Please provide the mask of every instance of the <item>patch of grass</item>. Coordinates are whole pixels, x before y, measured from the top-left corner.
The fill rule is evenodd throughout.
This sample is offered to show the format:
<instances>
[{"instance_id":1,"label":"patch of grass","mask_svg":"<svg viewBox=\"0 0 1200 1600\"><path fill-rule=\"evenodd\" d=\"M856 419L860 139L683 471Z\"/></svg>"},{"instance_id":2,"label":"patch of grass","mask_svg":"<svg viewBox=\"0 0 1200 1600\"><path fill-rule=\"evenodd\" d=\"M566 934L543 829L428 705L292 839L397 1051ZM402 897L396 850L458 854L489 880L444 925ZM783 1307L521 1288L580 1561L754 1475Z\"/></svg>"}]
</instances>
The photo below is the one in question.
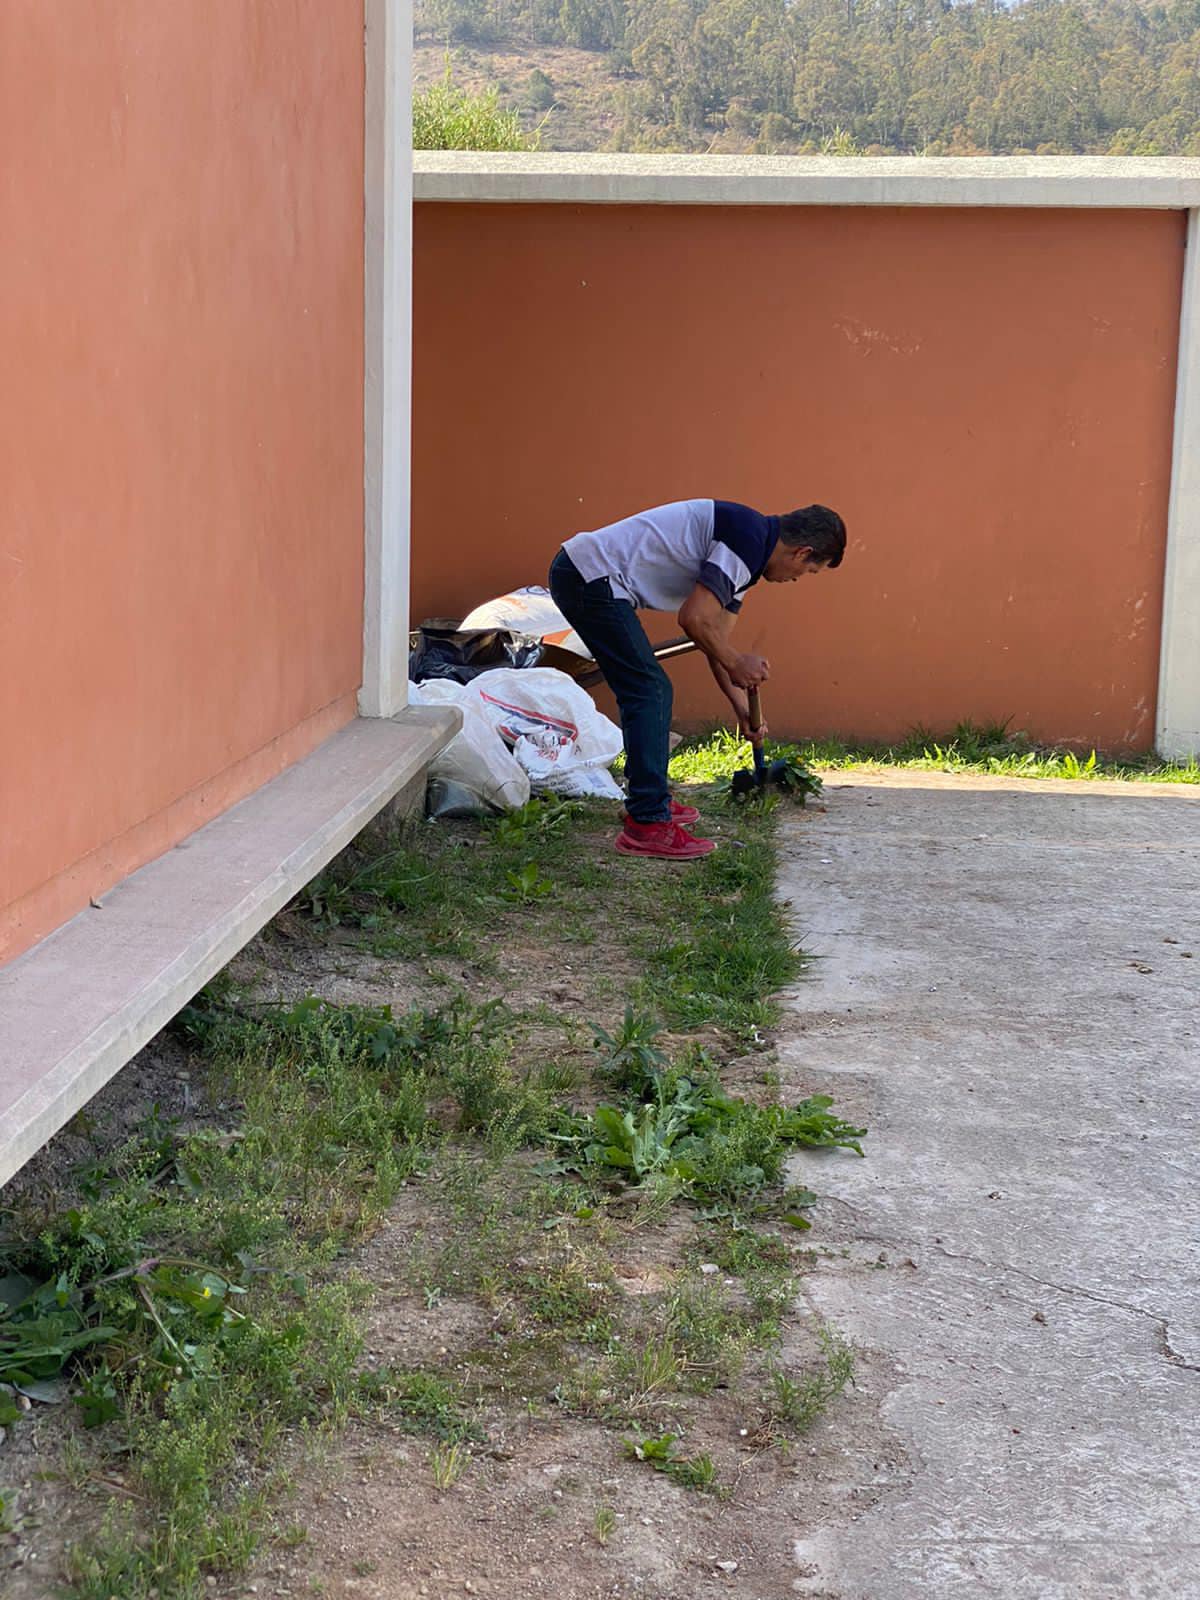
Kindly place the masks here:
<instances>
[{"instance_id":1,"label":"patch of grass","mask_svg":"<svg viewBox=\"0 0 1200 1600\"><path fill-rule=\"evenodd\" d=\"M794 743L765 742L767 760L785 759L815 769L896 768L1074 780L1111 779L1134 782L1200 783L1200 761L1170 762L1153 755L1120 757L1040 745L1011 728L1011 721L982 723L966 719L942 734L918 726L902 739L891 743L853 742L831 739L800 740ZM750 746L725 728L687 741L676 752L671 763L671 778L682 783L712 783L730 779L734 772L751 764Z\"/></svg>"},{"instance_id":2,"label":"patch of grass","mask_svg":"<svg viewBox=\"0 0 1200 1600\"><path fill-rule=\"evenodd\" d=\"M18 1530L21 1520L19 1515L16 1492L10 1488L0 1488L0 1536L12 1535Z\"/></svg>"},{"instance_id":3,"label":"patch of grass","mask_svg":"<svg viewBox=\"0 0 1200 1600\"><path fill-rule=\"evenodd\" d=\"M593 1519L593 1532L598 1545L606 1546L616 1526L616 1515L612 1508L604 1505L597 1507Z\"/></svg>"},{"instance_id":4,"label":"patch of grass","mask_svg":"<svg viewBox=\"0 0 1200 1600\"><path fill-rule=\"evenodd\" d=\"M717 1060L732 1043L751 1043L774 1016L771 997L800 967L773 897L772 818L738 814L735 840L686 874L658 873L594 847L590 833L613 826L612 808L541 800L484 828L447 827L365 839L333 864L290 910L288 934L417 955L434 978L442 955L486 963L489 945L515 939L531 972L564 925L600 946L572 987L586 988L588 1011L564 1018L536 1003L527 1014L457 995L432 1010L332 1004L315 995L269 1004L220 981L181 1014L176 1031L211 1073L211 1100L186 1127L153 1116L128 1145L76 1174L70 1208L20 1219L0 1296L0 1361L21 1347L9 1374L33 1382L69 1367L86 1421L130 1459L129 1498L71 1558L76 1600L147 1600L152 1590L186 1600L253 1557L282 1437L371 1411L435 1443L431 1466L439 1489L457 1482L479 1437L478 1395L537 1408L554 1389L577 1413L626 1427L661 1426L748 1367L757 1383L793 1294L786 1249L738 1221L789 1204L781 1177L793 1145L860 1147L861 1135L817 1096L793 1108L733 1098L720 1089ZM431 1310L452 1297L475 1297L493 1313L486 1337L464 1356L462 1385L422 1368L360 1372L359 1308L369 1287L330 1279L332 1263L370 1232L411 1180L424 1218L403 1277ZM690 1272L662 1291L623 1297L612 1261L635 1234L644 1247L700 1229L734 1288ZM661 1469L689 1488L715 1487L712 1460L671 1453ZM584 1050L593 1003L600 1084L615 1103L597 1108ZM607 965L613 903L621 905L621 960ZM702 1028L714 1055L663 1034Z\"/></svg>"},{"instance_id":5,"label":"patch of grass","mask_svg":"<svg viewBox=\"0 0 1200 1600\"><path fill-rule=\"evenodd\" d=\"M599 1343L611 1333L607 1312L612 1297L611 1284L606 1273L604 1277L589 1276L589 1269L576 1259L557 1265L547 1263L533 1269L520 1269L510 1278L510 1284L527 1316L553 1329L563 1337ZM592 1273L605 1270L597 1263L591 1263Z\"/></svg>"},{"instance_id":6,"label":"patch of grass","mask_svg":"<svg viewBox=\"0 0 1200 1600\"><path fill-rule=\"evenodd\" d=\"M682 1385L687 1364L669 1333L658 1330L615 1343L601 1366L578 1374L576 1380L568 1386L562 1397L570 1409L601 1417L608 1421L632 1424L646 1418L659 1416Z\"/></svg>"},{"instance_id":7,"label":"patch of grass","mask_svg":"<svg viewBox=\"0 0 1200 1600\"><path fill-rule=\"evenodd\" d=\"M669 1065L668 1057L656 1042L663 1029L651 1015L635 1011L631 1005L627 1005L622 1023L611 1033L597 1024L593 1025L593 1043L599 1057L601 1071L612 1079L614 1086L640 1096L652 1092L656 1079Z\"/></svg>"},{"instance_id":8,"label":"patch of grass","mask_svg":"<svg viewBox=\"0 0 1200 1600\"><path fill-rule=\"evenodd\" d=\"M774 997L804 969L805 958L790 938L783 911L774 897L774 853L769 816L747 811L739 815L739 838L691 867L688 874L662 880L660 922L638 942L649 971L637 991L642 1007L657 1012L673 1027L686 1030L714 1025L751 1044L778 1018Z\"/></svg>"},{"instance_id":9,"label":"patch of grass","mask_svg":"<svg viewBox=\"0 0 1200 1600\"><path fill-rule=\"evenodd\" d=\"M717 1486L717 1472L711 1457L706 1454L690 1458L681 1456L675 1451L676 1435L667 1433L662 1435L631 1438L626 1441L626 1454L633 1459L644 1462L654 1470L663 1473L682 1486L702 1492L713 1492Z\"/></svg>"},{"instance_id":10,"label":"patch of grass","mask_svg":"<svg viewBox=\"0 0 1200 1600\"><path fill-rule=\"evenodd\" d=\"M754 1340L747 1316L720 1283L701 1278L684 1277L666 1297L663 1309L664 1319L675 1347L682 1357L692 1388L703 1391L720 1382L730 1382L738 1376Z\"/></svg>"},{"instance_id":11,"label":"patch of grass","mask_svg":"<svg viewBox=\"0 0 1200 1600\"><path fill-rule=\"evenodd\" d=\"M652 1062L654 1029L664 1023L681 1030L713 1025L751 1043L777 1016L772 997L802 970L805 958L794 946L774 894L773 819L755 809L738 813L735 837L686 873L655 873L593 848L586 833L614 825L613 809L600 803L536 801L469 838L454 829L411 833L402 841L351 847L294 904L318 935L338 926L382 954L482 959L491 937L501 941L510 926L522 943L568 930L574 942L592 942L618 900L629 907L624 948L644 963L645 979L620 993L635 1033L624 1039L623 1026L596 1034L619 1080L640 1048L638 1029L650 1028L642 1066ZM598 999L604 989L600 972L589 985Z\"/></svg>"},{"instance_id":12,"label":"patch of grass","mask_svg":"<svg viewBox=\"0 0 1200 1600\"><path fill-rule=\"evenodd\" d=\"M786 1268L791 1260L791 1253L780 1238L728 1221L711 1224L695 1248L697 1259L711 1262L730 1275L740 1276L760 1270Z\"/></svg>"},{"instance_id":13,"label":"patch of grass","mask_svg":"<svg viewBox=\"0 0 1200 1600\"><path fill-rule=\"evenodd\" d=\"M717 1470L710 1455L703 1453L694 1457L674 1459L667 1464L666 1471L668 1476L682 1487L705 1493L716 1493L719 1487Z\"/></svg>"},{"instance_id":14,"label":"patch of grass","mask_svg":"<svg viewBox=\"0 0 1200 1600\"><path fill-rule=\"evenodd\" d=\"M861 1156L864 1131L831 1114L829 1096L812 1096L791 1108L775 1105L762 1106L724 1093L714 1076L693 1079L673 1069L654 1075L650 1088L652 1098L625 1108L601 1105L593 1113L561 1118L552 1136L561 1152L559 1163L583 1172L609 1168L636 1186L653 1180L710 1207L710 1215L726 1212L779 1183L789 1147L796 1145L818 1148L848 1148Z\"/></svg>"},{"instance_id":15,"label":"patch of grass","mask_svg":"<svg viewBox=\"0 0 1200 1600\"><path fill-rule=\"evenodd\" d=\"M200 1593L206 1573L237 1571L249 1563L258 1543L272 1475L261 1470L282 1430L290 1426L336 1425L348 1412L360 1348L353 1295L346 1287L326 1286L300 1305L262 1306L256 1321L246 1320L229 1346L209 1347L201 1377L146 1361L130 1369L122 1431L136 1495L158 1509L149 1524L128 1509L111 1513L99 1535L74 1547L68 1565L74 1593L82 1600L167 1593L183 1597Z\"/></svg>"},{"instance_id":16,"label":"patch of grass","mask_svg":"<svg viewBox=\"0 0 1200 1600\"><path fill-rule=\"evenodd\" d=\"M452 1487L461 1477L469 1462L469 1453L461 1442L437 1444L431 1453L430 1463L436 1487L443 1492Z\"/></svg>"},{"instance_id":17,"label":"patch of grass","mask_svg":"<svg viewBox=\"0 0 1200 1600\"><path fill-rule=\"evenodd\" d=\"M73 1551L71 1573L78 1596L200 1591L205 1573L236 1569L254 1552L273 1450L283 1432L336 1425L361 1401L356 1371L360 1348L357 1311L367 1290L351 1281L321 1282L322 1266L373 1223L407 1176L426 1160L436 1129L429 1106L448 1097L472 1123L506 1108L499 1074L503 1012L457 1003L441 1011L395 1017L387 1008L333 1007L312 997L290 1006L249 1006L227 989L201 998L180 1020L185 1036L208 1056L222 1104L239 1106L238 1125L184 1130L153 1116L131 1142L76 1174L77 1203L62 1212L21 1216L3 1248L5 1293L0 1339L14 1381L44 1382L94 1346L104 1358L81 1376L79 1398L84 1422L112 1430L132 1464L131 1491L156 1512L143 1522L135 1510L115 1513L99 1536Z\"/></svg>"},{"instance_id":18,"label":"patch of grass","mask_svg":"<svg viewBox=\"0 0 1200 1600\"><path fill-rule=\"evenodd\" d=\"M776 1370L771 1374L767 1424L770 1431L803 1432L824 1414L853 1378L854 1362L852 1348L827 1328L823 1328L819 1336L824 1358L821 1365L795 1379L781 1370Z\"/></svg>"},{"instance_id":19,"label":"patch of grass","mask_svg":"<svg viewBox=\"0 0 1200 1600\"><path fill-rule=\"evenodd\" d=\"M407 1432L429 1436L448 1444L482 1440L483 1432L460 1390L442 1376L419 1369L404 1370L385 1367L358 1374L358 1393L364 1405L371 1411L383 1414Z\"/></svg>"},{"instance_id":20,"label":"patch of grass","mask_svg":"<svg viewBox=\"0 0 1200 1600\"><path fill-rule=\"evenodd\" d=\"M487 963L491 943L508 917L518 916L524 938L546 926L564 924L563 907L569 902L576 911L571 923L579 923L578 907L594 904L613 867L606 859L601 867L579 845L579 830L613 822L613 808L602 803L537 799L485 826L445 824L435 830L416 823L383 838L369 831L334 860L291 904L317 937L338 930L357 939L378 954L421 960L443 957Z\"/></svg>"},{"instance_id":21,"label":"patch of grass","mask_svg":"<svg viewBox=\"0 0 1200 1600\"><path fill-rule=\"evenodd\" d=\"M413 150L465 150L510 151L536 149L538 142L536 135L525 135L517 112L500 107L498 89L492 88L476 92L455 85L448 60L443 81L413 95Z\"/></svg>"}]
</instances>

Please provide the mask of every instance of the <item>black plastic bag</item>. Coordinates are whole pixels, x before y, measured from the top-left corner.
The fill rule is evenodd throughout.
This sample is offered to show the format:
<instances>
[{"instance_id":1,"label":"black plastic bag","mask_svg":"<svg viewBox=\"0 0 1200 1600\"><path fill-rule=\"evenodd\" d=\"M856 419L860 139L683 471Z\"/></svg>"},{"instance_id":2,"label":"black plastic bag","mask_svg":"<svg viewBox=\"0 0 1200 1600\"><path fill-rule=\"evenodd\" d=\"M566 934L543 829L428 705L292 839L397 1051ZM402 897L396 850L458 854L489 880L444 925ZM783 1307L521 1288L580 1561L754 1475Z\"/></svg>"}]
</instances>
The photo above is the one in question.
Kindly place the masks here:
<instances>
[{"instance_id":1,"label":"black plastic bag","mask_svg":"<svg viewBox=\"0 0 1200 1600\"><path fill-rule=\"evenodd\" d=\"M418 631L410 635L409 679L416 682L445 677L464 684L493 668L527 668L539 665L543 657L543 647L539 638L502 629L461 630L452 622L435 619L423 622Z\"/></svg>"}]
</instances>

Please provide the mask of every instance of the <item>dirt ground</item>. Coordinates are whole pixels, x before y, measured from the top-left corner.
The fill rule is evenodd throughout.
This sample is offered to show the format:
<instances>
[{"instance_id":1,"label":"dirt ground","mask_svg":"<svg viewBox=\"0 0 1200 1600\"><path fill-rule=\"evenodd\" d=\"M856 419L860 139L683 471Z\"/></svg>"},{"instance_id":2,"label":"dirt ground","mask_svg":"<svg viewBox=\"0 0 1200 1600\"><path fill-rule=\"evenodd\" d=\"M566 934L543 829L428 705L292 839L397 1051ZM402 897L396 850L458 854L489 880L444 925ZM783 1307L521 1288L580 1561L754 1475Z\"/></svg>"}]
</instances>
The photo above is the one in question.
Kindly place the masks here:
<instances>
[{"instance_id":1,"label":"dirt ground","mask_svg":"<svg viewBox=\"0 0 1200 1600\"><path fill-rule=\"evenodd\" d=\"M680 1411L687 1452L711 1454L723 1489L718 1496L689 1491L627 1456L622 1430L571 1414L553 1404L558 1374L498 1336L493 1312L477 1298L423 1295L413 1284L412 1257L442 1226L426 1181L413 1180L369 1244L345 1267L375 1286L366 1315L366 1365L426 1369L453 1379L480 1370L482 1350L518 1368L479 1399L480 1434L457 1481L440 1489L434 1479L432 1443L380 1418L354 1421L338 1435L292 1442L289 1490L277 1500L254 1568L234 1581L208 1584L213 1597L323 1595L395 1600L462 1595L574 1599L646 1595L682 1600L730 1593L757 1600L791 1595L798 1575L794 1545L809 1530L850 1520L911 1477L906 1453L880 1422L879 1403L894 1379L885 1360L856 1349L854 1384L799 1441L763 1443L759 1389L735 1379ZM571 944L505 952L485 975L468 963L423 965L374 957L339 939L307 940L285 913L237 960L236 976L270 996L318 992L332 1001L432 1005L453 986L478 996L520 988L521 1000L595 1016L594 985L620 956L619 934L583 950ZM57 1593L64 1552L124 1491L120 1460L102 1473L81 1464L83 1436L68 1407L40 1407L0 1445L0 1484L19 1490L22 1521L0 1549L0 1594L7 1600L48 1600ZM115 1144L156 1105L164 1117L200 1117L192 1080L199 1074L179 1039L166 1034L152 1043L93 1104L86 1119L61 1136L21 1175L20 1186L52 1185L95 1144ZM820 1352L805 1279L832 1272L870 1278L906 1267L856 1243L838 1207L818 1204L795 1259L802 1294L777 1357L784 1368L809 1368ZM667 1226L622 1232L611 1258L617 1286L628 1299L656 1290L684 1261L683 1233ZM786 1102L822 1087L803 1050L802 1025L793 1006L788 1038L769 1039L746 1063L731 1062L722 1076L733 1091L769 1064L781 1072L779 1092ZM871 1105L849 1088L838 1106L848 1116L869 1124ZM819 1190L822 1156L801 1156L796 1179Z\"/></svg>"}]
</instances>

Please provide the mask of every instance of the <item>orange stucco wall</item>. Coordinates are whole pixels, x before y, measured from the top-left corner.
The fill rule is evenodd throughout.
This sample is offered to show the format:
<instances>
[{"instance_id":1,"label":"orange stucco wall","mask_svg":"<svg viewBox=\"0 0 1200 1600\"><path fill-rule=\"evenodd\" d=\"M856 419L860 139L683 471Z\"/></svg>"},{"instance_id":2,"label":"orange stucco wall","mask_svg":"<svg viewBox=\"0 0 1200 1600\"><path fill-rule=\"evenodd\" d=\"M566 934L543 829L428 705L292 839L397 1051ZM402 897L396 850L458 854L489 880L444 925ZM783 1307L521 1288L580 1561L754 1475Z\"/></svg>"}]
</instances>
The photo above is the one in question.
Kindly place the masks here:
<instances>
[{"instance_id":1,"label":"orange stucco wall","mask_svg":"<svg viewBox=\"0 0 1200 1600\"><path fill-rule=\"evenodd\" d=\"M773 662L766 707L775 731L893 737L912 725L1010 717L1034 736L1108 748L1148 748L1153 735L1185 217L1172 212L477 205L419 204L415 253L414 616L449 615L517 583L541 581L560 538L665 500L703 496L740 499L772 512L819 500L841 510L851 530L850 550L841 571L785 587L758 586L747 602L737 635ZM679 720L700 720L724 706L695 658L674 667ZM669 619L649 619L660 638L676 631Z\"/></svg>"},{"instance_id":2,"label":"orange stucco wall","mask_svg":"<svg viewBox=\"0 0 1200 1600\"><path fill-rule=\"evenodd\" d=\"M83 5L8 0L0 10L0 376L4 422L0 435L0 959L16 952L124 875L309 750L354 714L362 631L363 7L357 0L89 0Z\"/></svg>"}]
</instances>

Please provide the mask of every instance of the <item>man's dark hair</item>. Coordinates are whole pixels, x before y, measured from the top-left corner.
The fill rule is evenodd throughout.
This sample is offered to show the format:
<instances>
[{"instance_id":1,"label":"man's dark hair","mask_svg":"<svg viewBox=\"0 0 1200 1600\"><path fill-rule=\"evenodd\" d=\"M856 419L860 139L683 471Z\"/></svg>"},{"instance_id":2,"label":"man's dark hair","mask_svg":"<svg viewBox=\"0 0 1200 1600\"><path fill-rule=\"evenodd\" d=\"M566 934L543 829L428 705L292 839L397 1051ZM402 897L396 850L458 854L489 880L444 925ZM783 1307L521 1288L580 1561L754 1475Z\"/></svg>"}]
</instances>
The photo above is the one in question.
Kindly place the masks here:
<instances>
[{"instance_id":1,"label":"man's dark hair","mask_svg":"<svg viewBox=\"0 0 1200 1600\"><path fill-rule=\"evenodd\" d=\"M814 504L780 516L780 540L786 546L794 548L802 546L811 546L813 558L824 563L830 569L838 567L842 560L846 543L846 529L842 518L834 511L822 505Z\"/></svg>"}]
</instances>

